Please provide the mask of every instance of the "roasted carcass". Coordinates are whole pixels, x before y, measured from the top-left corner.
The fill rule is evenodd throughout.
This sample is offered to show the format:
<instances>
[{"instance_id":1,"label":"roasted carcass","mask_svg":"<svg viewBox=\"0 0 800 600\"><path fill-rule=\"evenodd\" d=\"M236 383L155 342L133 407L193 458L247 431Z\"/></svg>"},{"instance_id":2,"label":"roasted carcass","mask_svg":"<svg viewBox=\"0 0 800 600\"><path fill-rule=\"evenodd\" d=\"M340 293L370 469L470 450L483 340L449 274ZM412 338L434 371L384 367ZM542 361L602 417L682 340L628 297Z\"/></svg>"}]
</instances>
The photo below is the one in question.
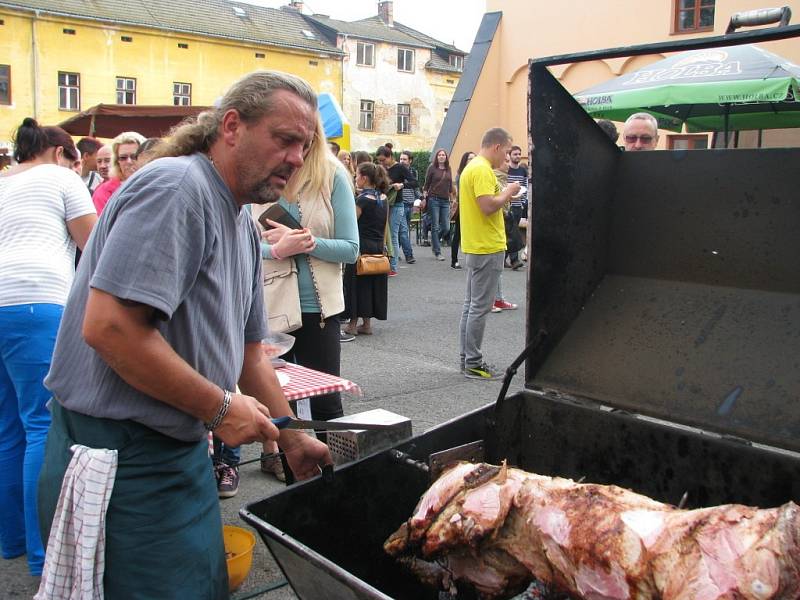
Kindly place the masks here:
<instances>
[{"instance_id":1,"label":"roasted carcass","mask_svg":"<svg viewBox=\"0 0 800 600\"><path fill-rule=\"evenodd\" d=\"M455 582L469 582L485 598L505 598L525 588L533 580L539 580L559 592L591 600L665 600L770 599L793 600L800 598L800 508L791 502L775 509L758 509L735 504L695 510L681 510L615 486L576 483L567 479L546 477L511 468L482 464L458 463L442 475L423 496L413 514L384 544L384 548L424 581L452 593L456 590Z\"/></svg>"}]
</instances>

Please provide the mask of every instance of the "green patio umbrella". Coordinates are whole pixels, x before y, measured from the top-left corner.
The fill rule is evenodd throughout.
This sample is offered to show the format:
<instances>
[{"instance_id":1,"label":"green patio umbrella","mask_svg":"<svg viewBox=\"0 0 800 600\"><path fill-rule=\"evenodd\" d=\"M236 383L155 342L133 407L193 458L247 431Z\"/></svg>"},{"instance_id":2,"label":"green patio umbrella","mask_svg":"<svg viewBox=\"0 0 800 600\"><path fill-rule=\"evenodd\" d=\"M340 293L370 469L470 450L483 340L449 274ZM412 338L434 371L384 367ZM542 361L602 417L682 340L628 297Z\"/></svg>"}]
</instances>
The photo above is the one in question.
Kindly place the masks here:
<instances>
[{"instance_id":1,"label":"green patio umbrella","mask_svg":"<svg viewBox=\"0 0 800 600\"><path fill-rule=\"evenodd\" d=\"M690 132L724 131L727 139L727 131L800 127L800 94L798 87L800 67L781 57L753 44L680 53L580 92L574 96L592 117L621 121L638 111L648 111L656 117L661 128L680 132L684 123Z\"/></svg>"}]
</instances>

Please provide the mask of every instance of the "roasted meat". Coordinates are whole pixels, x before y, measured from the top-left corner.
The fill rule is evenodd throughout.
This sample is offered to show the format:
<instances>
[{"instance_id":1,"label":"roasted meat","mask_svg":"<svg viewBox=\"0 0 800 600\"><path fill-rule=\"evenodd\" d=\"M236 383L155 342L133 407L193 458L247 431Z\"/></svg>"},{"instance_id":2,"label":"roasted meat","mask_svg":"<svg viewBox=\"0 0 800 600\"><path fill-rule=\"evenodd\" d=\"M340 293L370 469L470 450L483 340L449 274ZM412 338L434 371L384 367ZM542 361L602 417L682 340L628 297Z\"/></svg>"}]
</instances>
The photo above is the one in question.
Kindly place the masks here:
<instances>
[{"instance_id":1,"label":"roasted meat","mask_svg":"<svg viewBox=\"0 0 800 600\"><path fill-rule=\"evenodd\" d=\"M503 466L458 464L446 471L422 497L412 517L385 542L384 549L429 584L454 594L457 582L468 582L485 598L506 598L525 589L532 581L542 582L557 592L591 600L795 600L800 598L800 508L791 502L773 510L731 505L685 511L615 486L576 483L567 479L546 477Z\"/></svg>"}]
</instances>

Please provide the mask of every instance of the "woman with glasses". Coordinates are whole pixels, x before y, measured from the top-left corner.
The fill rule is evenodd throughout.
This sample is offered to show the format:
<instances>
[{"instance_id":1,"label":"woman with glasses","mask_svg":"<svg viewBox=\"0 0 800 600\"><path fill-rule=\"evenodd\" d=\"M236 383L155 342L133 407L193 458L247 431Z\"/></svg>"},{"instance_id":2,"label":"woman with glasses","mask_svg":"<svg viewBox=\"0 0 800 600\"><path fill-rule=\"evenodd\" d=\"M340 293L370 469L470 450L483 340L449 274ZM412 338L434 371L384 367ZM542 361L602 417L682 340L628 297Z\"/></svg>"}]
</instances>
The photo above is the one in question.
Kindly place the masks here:
<instances>
[{"instance_id":1,"label":"woman with glasses","mask_svg":"<svg viewBox=\"0 0 800 600\"><path fill-rule=\"evenodd\" d=\"M112 166L111 177L97 188L92 197L98 215L100 214L114 193L137 169L137 154L139 146L147 140L141 134L134 132L125 132L120 134L111 142L112 156Z\"/></svg>"},{"instance_id":2,"label":"woman with glasses","mask_svg":"<svg viewBox=\"0 0 800 600\"><path fill-rule=\"evenodd\" d=\"M27 117L16 131L14 157L19 164L0 174L0 544L3 558L9 559L26 553L30 574L41 575L44 556L37 514L37 485L50 418L46 404L50 396L43 383L50 365L56 335L74 274L75 250L84 246L97 219L87 188L80 176L70 169L79 154L70 136L59 127L40 127L34 119Z\"/></svg>"}]
</instances>

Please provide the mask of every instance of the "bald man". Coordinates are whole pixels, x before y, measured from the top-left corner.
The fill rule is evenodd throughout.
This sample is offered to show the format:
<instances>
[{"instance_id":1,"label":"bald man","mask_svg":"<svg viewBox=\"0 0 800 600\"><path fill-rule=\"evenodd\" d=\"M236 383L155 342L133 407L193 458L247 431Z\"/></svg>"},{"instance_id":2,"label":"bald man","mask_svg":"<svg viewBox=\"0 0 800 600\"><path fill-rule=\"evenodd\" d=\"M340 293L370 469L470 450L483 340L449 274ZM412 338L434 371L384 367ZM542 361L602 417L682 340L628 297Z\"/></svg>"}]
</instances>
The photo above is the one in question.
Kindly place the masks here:
<instances>
[{"instance_id":1,"label":"bald man","mask_svg":"<svg viewBox=\"0 0 800 600\"><path fill-rule=\"evenodd\" d=\"M625 122L622 136L626 151L645 151L654 150L658 141L658 125L656 119L648 113L641 112L631 115Z\"/></svg>"}]
</instances>

